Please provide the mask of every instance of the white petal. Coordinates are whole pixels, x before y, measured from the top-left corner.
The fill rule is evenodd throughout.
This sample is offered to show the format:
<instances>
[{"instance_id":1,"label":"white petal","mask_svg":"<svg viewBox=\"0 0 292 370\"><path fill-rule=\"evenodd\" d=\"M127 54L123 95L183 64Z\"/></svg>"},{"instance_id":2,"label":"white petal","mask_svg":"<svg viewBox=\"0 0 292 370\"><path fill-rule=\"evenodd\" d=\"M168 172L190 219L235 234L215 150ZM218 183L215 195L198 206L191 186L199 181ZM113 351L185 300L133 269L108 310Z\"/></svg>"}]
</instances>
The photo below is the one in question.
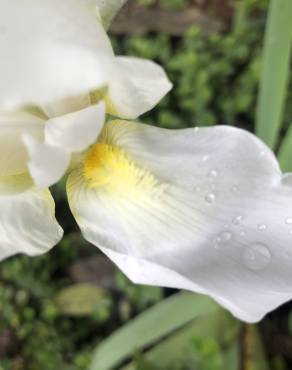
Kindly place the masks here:
<instances>
[{"instance_id":1,"label":"white petal","mask_svg":"<svg viewBox=\"0 0 292 370\"><path fill-rule=\"evenodd\" d=\"M113 115L124 118L136 118L154 107L170 90L172 86L162 67L152 61L131 57L116 57L116 61L112 66L108 65L109 71L109 83L108 104L107 111Z\"/></svg>"},{"instance_id":2,"label":"white petal","mask_svg":"<svg viewBox=\"0 0 292 370\"><path fill-rule=\"evenodd\" d=\"M69 152L60 148L49 145L43 142L37 141L32 136L24 135L22 139L25 144L30 156L30 160L28 165L30 173L33 179L35 184L40 188L45 188L50 186L58 181L64 174L69 165L71 156Z\"/></svg>"},{"instance_id":3,"label":"white petal","mask_svg":"<svg viewBox=\"0 0 292 370\"><path fill-rule=\"evenodd\" d=\"M286 174L283 176L283 180L282 181L284 185L292 187L292 175L291 173L287 173L289 174Z\"/></svg>"},{"instance_id":4,"label":"white petal","mask_svg":"<svg viewBox=\"0 0 292 370\"><path fill-rule=\"evenodd\" d=\"M59 181L66 171L69 165L72 153L83 151L96 140L103 126L105 118L105 109L104 102L100 104L88 107L79 111L54 118L48 121L45 126L45 142L38 141L27 135L23 136L30 158L29 167L30 173L36 185L42 188L50 186Z\"/></svg>"},{"instance_id":5,"label":"white petal","mask_svg":"<svg viewBox=\"0 0 292 370\"><path fill-rule=\"evenodd\" d=\"M108 38L101 24L97 20L97 15L94 7L87 2L76 0L45 0L39 1L29 0L0 1L0 47L1 51L0 68L0 107L13 107L17 105L32 104L42 106L54 101L71 96L75 96L101 87L106 83L104 74L100 64L100 55L112 55L112 49Z\"/></svg>"},{"instance_id":6,"label":"white petal","mask_svg":"<svg viewBox=\"0 0 292 370\"><path fill-rule=\"evenodd\" d=\"M139 167L136 187L134 181L127 181L127 173L113 171L105 183L112 187L93 187L84 176L84 168L80 167L69 177L68 194L71 209L86 239L98 246L135 282L189 289L210 295L240 319L251 322L259 320L267 313L292 297L292 188L282 184L282 175L273 153L254 136L242 130L224 126L220 127L171 131L120 121L108 125L101 139L124 150L132 161L131 168Z\"/></svg>"},{"instance_id":7,"label":"white petal","mask_svg":"<svg viewBox=\"0 0 292 370\"><path fill-rule=\"evenodd\" d=\"M91 104L90 95L91 94L83 94L83 95L75 97L69 97L53 102L42 107L43 112L44 111L48 118L52 118L60 116L77 111L84 109L90 105Z\"/></svg>"},{"instance_id":8,"label":"white petal","mask_svg":"<svg viewBox=\"0 0 292 370\"><path fill-rule=\"evenodd\" d=\"M90 0L95 4L96 4L99 10L102 20L103 23L106 29L109 27L113 19L122 6L128 1L126 0Z\"/></svg>"},{"instance_id":9,"label":"white petal","mask_svg":"<svg viewBox=\"0 0 292 370\"><path fill-rule=\"evenodd\" d=\"M0 112L0 176L8 176L25 172L27 169L28 156L24 145L21 138L24 133L28 133L33 137L39 140L43 139L44 124L44 120L36 115L25 111L19 111L15 112Z\"/></svg>"},{"instance_id":10,"label":"white petal","mask_svg":"<svg viewBox=\"0 0 292 370\"><path fill-rule=\"evenodd\" d=\"M54 202L48 190L44 190L40 191L33 188L27 177L23 176L10 177L0 178L0 260L4 259L18 253L24 253L32 256L44 253L57 244L62 237L63 232L56 220L54 214Z\"/></svg>"},{"instance_id":11,"label":"white petal","mask_svg":"<svg viewBox=\"0 0 292 370\"><path fill-rule=\"evenodd\" d=\"M47 144L61 148L71 152L80 152L86 149L90 145L95 142L104 124L105 118L105 107L104 103L99 103L98 105L90 106L79 111L54 118L47 122L45 130L45 138Z\"/></svg>"}]
</instances>

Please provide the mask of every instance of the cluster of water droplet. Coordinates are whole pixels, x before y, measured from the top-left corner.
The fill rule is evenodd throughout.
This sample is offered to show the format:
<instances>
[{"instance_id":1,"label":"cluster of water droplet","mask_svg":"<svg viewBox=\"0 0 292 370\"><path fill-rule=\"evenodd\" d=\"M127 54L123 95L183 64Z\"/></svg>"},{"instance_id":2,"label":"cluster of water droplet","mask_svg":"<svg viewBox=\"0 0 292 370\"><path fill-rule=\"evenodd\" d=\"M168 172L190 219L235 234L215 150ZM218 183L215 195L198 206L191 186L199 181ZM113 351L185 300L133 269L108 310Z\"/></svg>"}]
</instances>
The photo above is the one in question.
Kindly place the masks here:
<instances>
[{"instance_id":1,"label":"cluster of water droplet","mask_svg":"<svg viewBox=\"0 0 292 370\"><path fill-rule=\"evenodd\" d=\"M271 259L271 254L267 246L262 243L254 243L249 246L245 248L242 253L242 257L241 258L243 263L247 268L251 270L258 271L263 269L270 263ZM214 241L214 245L216 249L220 249L225 247L229 245L232 245L233 233L229 231L224 231L216 237Z\"/></svg>"},{"instance_id":2,"label":"cluster of water droplet","mask_svg":"<svg viewBox=\"0 0 292 370\"><path fill-rule=\"evenodd\" d=\"M242 249L241 261L249 269L255 271L261 270L267 267L271 261L271 253L267 245L263 243L256 242ZM237 228L237 232L241 238L246 237L246 232L241 226L244 219L243 215L237 215L231 220L230 225L228 224L224 225L225 230L219 233L215 238L213 242L214 248L218 250L228 247L232 247L234 243L235 228ZM207 204L211 205L216 201L217 197L215 189L215 181L218 177L219 173L217 169L212 169L207 173L207 177L211 182L209 190L205 195L204 199ZM257 228L258 232L267 232L268 226L264 223L258 223ZM239 189L238 185L234 184L230 189L231 193L235 194L238 193ZM292 217L286 219L286 224L291 226L289 232L292 237ZM201 159L202 162L207 162L209 159L209 155L204 155ZM266 157L266 152L264 151L259 152L260 157ZM202 189L200 186L196 186L195 190L200 193Z\"/></svg>"},{"instance_id":3,"label":"cluster of water droplet","mask_svg":"<svg viewBox=\"0 0 292 370\"><path fill-rule=\"evenodd\" d=\"M254 271L259 271L267 267L271 260L271 253L269 249L265 244L257 242L243 248L241 255L241 260L244 265L247 268ZM225 230L218 234L214 241L214 245L215 249L219 250L223 248L234 247L234 238L235 232L230 230L235 227L238 228L243 224L244 218L242 215L238 215L232 219L231 224L227 224L224 226ZM258 231L263 231L267 229L267 226L264 224L258 224ZM246 235L246 231L242 229L238 229L239 234L242 238ZM291 219L291 226L292 224L292 217Z\"/></svg>"}]
</instances>

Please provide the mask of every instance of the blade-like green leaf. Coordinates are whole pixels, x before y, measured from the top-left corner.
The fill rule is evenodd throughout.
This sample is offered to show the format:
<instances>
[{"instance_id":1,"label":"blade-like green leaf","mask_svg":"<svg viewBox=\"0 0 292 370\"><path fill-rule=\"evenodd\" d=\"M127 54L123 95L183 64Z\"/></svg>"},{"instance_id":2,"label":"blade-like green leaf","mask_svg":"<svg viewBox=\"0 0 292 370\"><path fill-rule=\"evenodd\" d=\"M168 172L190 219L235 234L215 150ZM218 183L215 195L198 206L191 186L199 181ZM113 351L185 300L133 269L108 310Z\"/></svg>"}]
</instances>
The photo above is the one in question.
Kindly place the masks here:
<instances>
[{"instance_id":1,"label":"blade-like green leaf","mask_svg":"<svg viewBox=\"0 0 292 370\"><path fill-rule=\"evenodd\" d=\"M239 344L237 340L239 336L240 322L232 317L224 310L219 308L210 315L199 317L191 323L177 331L145 353L143 356L144 360L164 370L177 369L181 369L186 367L195 370L200 370L204 368L215 370L230 369L235 370L239 370ZM136 370L136 362L122 368L122 370Z\"/></svg>"},{"instance_id":2,"label":"blade-like green leaf","mask_svg":"<svg viewBox=\"0 0 292 370\"><path fill-rule=\"evenodd\" d=\"M185 324L189 322L196 317L209 314L214 311L219 307L216 303L206 296L183 292L166 299L155 306L149 309L118 330L111 336L99 345L97 349L92 363L91 370L107 370L111 369L132 354L137 350L141 350L151 344Z\"/></svg>"},{"instance_id":3,"label":"blade-like green leaf","mask_svg":"<svg viewBox=\"0 0 292 370\"><path fill-rule=\"evenodd\" d=\"M263 60L263 69L257 109L256 130L257 135L263 140L272 148L274 148L278 138L279 131L281 127L283 112L287 89L287 83L289 75L289 63L291 51L292 31L292 24L291 20L292 12L292 0L271 0L270 4L264 45Z\"/></svg>"},{"instance_id":4,"label":"blade-like green leaf","mask_svg":"<svg viewBox=\"0 0 292 370\"><path fill-rule=\"evenodd\" d=\"M292 172L292 124L291 124L285 137L282 143L278 154L278 158L283 172Z\"/></svg>"}]
</instances>

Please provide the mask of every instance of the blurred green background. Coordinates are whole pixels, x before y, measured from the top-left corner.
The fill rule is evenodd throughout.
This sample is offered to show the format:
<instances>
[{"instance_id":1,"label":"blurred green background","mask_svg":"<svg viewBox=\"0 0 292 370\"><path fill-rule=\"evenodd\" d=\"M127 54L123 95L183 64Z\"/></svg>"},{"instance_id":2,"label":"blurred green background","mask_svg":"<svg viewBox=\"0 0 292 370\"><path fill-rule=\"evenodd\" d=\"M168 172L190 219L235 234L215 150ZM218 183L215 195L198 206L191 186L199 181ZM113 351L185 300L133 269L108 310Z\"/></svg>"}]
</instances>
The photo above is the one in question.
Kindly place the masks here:
<instances>
[{"instance_id":1,"label":"blurred green background","mask_svg":"<svg viewBox=\"0 0 292 370\"><path fill-rule=\"evenodd\" d=\"M67 235L51 253L35 258L16 256L0 264L0 370L87 370L107 370L113 365L118 369L141 370L287 370L292 368L292 342L289 304L267 317L260 326L244 326L206 298L194 295L177 295L171 290L133 285L95 248L83 240L68 209L62 182L53 189L57 205L57 216ZM261 58L268 0L196 0L136 0L129 3L112 26L111 35L116 53L149 58L163 65L174 84L174 90L150 113L140 119L145 122L167 128L228 124L254 131L256 105L261 68ZM292 111L288 105L284 115L283 136L292 120ZM125 325L112 340L103 341ZM192 313L187 308L197 306L197 311ZM159 319L166 314L166 324ZM151 333L152 326L157 332Z\"/></svg>"}]
</instances>

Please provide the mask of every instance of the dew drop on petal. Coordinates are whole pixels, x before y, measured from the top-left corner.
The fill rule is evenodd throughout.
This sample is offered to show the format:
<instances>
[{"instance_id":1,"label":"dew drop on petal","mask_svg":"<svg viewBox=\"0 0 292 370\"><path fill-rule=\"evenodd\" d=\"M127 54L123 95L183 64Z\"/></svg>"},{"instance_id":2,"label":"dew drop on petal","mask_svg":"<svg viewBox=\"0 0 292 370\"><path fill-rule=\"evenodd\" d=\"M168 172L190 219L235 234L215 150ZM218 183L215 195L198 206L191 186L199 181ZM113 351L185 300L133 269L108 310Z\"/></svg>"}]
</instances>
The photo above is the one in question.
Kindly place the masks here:
<instances>
[{"instance_id":1,"label":"dew drop on petal","mask_svg":"<svg viewBox=\"0 0 292 370\"><path fill-rule=\"evenodd\" d=\"M267 226L264 224L259 224L258 226L258 230L263 231L267 229Z\"/></svg>"},{"instance_id":2,"label":"dew drop on petal","mask_svg":"<svg viewBox=\"0 0 292 370\"><path fill-rule=\"evenodd\" d=\"M256 243L246 248L243 254L243 262L247 268L252 269L250 270L258 271L263 269L270 263L271 259L271 254L267 246L263 244L259 243Z\"/></svg>"},{"instance_id":3,"label":"dew drop on petal","mask_svg":"<svg viewBox=\"0 0 292 370\"><path fill-rule=\"evenodd\" d=\"M244 218L240 215L236 216L232 221L232 223L235 225L240 225L243 219Z\"/></svg>"},{"instance_id":4,"label":"dew drop on petal","mask_svg":"<svg viewBox=\"0 0 292 370\"><path fill-rule=\"evenodd\" d=\"M205 201L210 204L214 203L216 199L216 195L213 193L208 193L205 197Z\"/></svg>"},{"instance_id":5,"label":"dew drop on petal","mask_svg":"<svg viewBox=\"0 0 292 370\"><path fill-rule=\"evenodd\" d=\"M211 178L216 178L218 174L218 171L214 169L212 169L209 173L208 177L209 176Z\"/></svg>"},{"instance_id":6,"label":"dew drop on petal","mask_svg":"<svg viewBox=\"0 0 292 370\"><path fill-rule=\"evenodd\" d=\"M224 231L221 233L215 238L214 243L215 248L218 249L225 246L229 243L232 238L232 236L231 232L227 231Z\"/></svg>"},{"instance_id":7,"label":"dew drop on petal","mask_svg":"<svg viewBox=\"0 0 292 370\"><path fill-rule=\"evenodd\" d=\"M292 225L292 217L290 217L286 219L286 224L291 225Z\"/></svg>"},{"instance_id":8,"label":"dew drop on petal","mask_svg":"<svg viewBox=\"0 0 292 370\"><path fill-rule=\"evenodd\" d=\"M206 155L202 157L202 161L205 162L209 159L209 155Z\"/></svg>"}]
</instances>

